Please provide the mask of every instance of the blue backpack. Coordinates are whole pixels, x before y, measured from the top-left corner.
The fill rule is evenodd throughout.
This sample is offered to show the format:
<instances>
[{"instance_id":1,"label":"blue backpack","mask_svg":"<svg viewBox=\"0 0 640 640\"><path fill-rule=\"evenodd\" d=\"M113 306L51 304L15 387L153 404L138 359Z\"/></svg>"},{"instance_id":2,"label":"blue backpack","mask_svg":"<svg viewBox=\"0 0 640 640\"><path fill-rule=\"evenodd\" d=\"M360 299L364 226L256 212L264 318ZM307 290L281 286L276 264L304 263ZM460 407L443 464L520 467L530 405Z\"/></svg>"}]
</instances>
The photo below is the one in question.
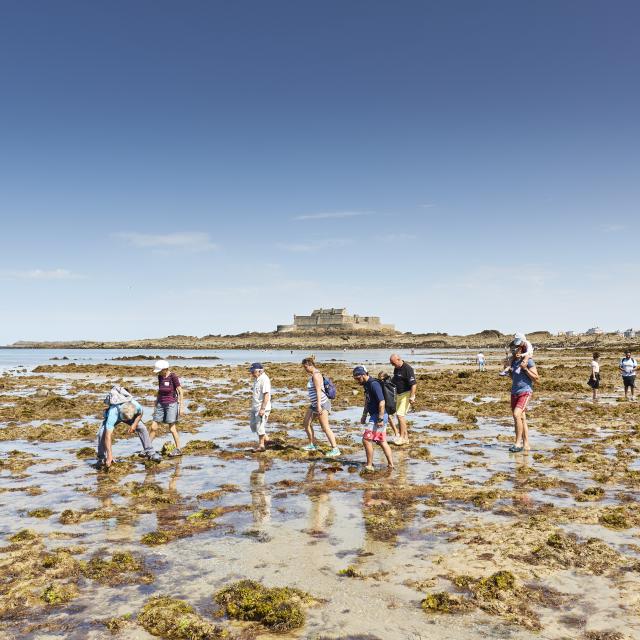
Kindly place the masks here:
<instances>
[{"instance_id":1,"label":"blue backpack","mask_svg":"<svg viewBox=\"0 0 640 640\"><path fill-rule=\"evenodd\" d=\"M336 399L336 387L334 382L327 376L323 376L323 383L324 391L327 397L331 400Z\"/></svg>"}]
</instances>

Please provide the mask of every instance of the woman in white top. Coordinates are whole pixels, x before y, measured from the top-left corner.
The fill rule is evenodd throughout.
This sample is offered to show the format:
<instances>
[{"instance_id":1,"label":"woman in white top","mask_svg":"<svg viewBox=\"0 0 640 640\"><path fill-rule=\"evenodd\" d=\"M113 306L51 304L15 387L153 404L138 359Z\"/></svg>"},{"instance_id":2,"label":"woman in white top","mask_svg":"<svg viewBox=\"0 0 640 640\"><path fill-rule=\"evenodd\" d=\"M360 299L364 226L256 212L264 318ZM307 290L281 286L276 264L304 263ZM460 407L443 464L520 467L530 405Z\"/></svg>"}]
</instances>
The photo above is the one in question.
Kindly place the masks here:
<instances>
[{"instance_id":1,"label":"woman in white top","mask_svg":"<svg viewBox=\"0 0 640 640\"><path fill-rule=\"evenodd\" d=\"M592 394L593 402L597 402L597 391L599 387L600 381L600 366L598 361L600 353L594 351L593 355L593 359L591 365L591 374L588 383L592 390Z\"/></svg>"},{"instance_id":2,"label":"woman in white top","mask_svg":"<svg viewBox=\"0 0 640 640\"><path fill-rule=\"evenodd\" d=\"M314 433L312 424L314 418L317 418L332 448L325 455L329 457L339 456L341 452L336 443L335 437L329 425L329 414L331 407L331 403L324 390L324 382L322 374L315 366L315 361L313 357L309 357L302 360L302 365L305 370L310 376L307 387L310 403L305 416L303 424L306 433L309 439L309 444L302 448L307 451L316 451L317 447L315 443Z\"/></svg>"}]
</instances>

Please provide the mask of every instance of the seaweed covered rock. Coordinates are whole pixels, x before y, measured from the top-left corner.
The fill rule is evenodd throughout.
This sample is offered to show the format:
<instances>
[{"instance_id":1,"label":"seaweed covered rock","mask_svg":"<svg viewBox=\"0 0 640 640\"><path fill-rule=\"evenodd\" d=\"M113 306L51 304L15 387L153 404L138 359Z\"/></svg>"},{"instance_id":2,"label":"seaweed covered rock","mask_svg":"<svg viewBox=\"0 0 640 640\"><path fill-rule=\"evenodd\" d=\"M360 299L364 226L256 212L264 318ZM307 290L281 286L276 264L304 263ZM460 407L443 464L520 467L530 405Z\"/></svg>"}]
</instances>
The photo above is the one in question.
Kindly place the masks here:
<instances>
[{"instance_id":1,"label":"seaweed covered rock","mask_svg":"<svg viewBox=\"0 0 640 640\"><path fill-rule=\"evenodd\" d=\"M122 584L137 583L148 583L153 582L153 576L146 572L143 561L127 552L118 552L113 554L112 559L106 559L95 556L87 562L81 562L81 568L82 574L86 577L111 586Z\"/></svg>"},{"instance_id":2,"label":"seaweed covered rock","mask_svg":"<svg viewBox=\"0 0 640 640\"><path fill-rule=\"evenodd\" d=\"M77 587L73 584L58 584L54 583L49 585L43 592L41 596L42 601L51 606L55 606L67 603L78 595Z\"/></svg>"},{"instance_id":3,"label":"seaweed covered rock","mask_svg":"<svg viewBox=\"0 0 640 640\"><path fill-rule=\"evenodd\" d=\"M228 637L228 633L199 615L192 606L181 600L165 596L156 596L147 601L139 613L137 619L140 625L151 634L169 640L214 640Z\"/></svg>"},{"instance_id":4,"label":"seaweed covered rock","mask_svg":"<svg viewBox=\"0 0 640 640\"><path fill-rule=\"evenodd\" d=\"M224 612L228 617L240 620L255 621L274 631L286 631L304 626L306 616L302 605L310 603L312 599L308 594L296 589L285 587L276 587L268 588L253 580L241 580L217 592L214 596L215 602L223 608Z\"/></svg>"},{"instance_id":5,"label":"seaweed covered rock","mask_svg":"<svg viewBox=\"0 0 640 640\"><path fill-rule=\"evenodd\" d=\"M428 612L447 613L452 613L462 611L468 608L463 600L452 596L447 592L436 592L428 595L424 598L421 604L422 609Z\"/></svg>"}]
</instances>

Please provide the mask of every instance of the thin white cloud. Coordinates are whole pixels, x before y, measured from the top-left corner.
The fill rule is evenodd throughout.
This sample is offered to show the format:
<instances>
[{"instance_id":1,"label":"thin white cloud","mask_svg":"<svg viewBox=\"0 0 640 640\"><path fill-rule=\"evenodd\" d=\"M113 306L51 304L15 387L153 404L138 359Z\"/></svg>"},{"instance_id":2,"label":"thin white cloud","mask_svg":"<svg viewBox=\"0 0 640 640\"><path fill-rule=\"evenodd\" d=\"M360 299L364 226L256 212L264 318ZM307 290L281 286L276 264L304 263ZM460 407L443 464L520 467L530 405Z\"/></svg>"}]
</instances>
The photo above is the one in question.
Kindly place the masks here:
<instances>
[{"instance_id":1,"label":"thin white cloud","mask_svg":"<svg viewBox=\"0 0 640 640\"><path fill-rule=\"evenodd\" d=\"M373 215L373 212L363 211L341 211L337 212L326 212L314 214L307 214L295 216L292 220L312 220L335 219L348 218L352 217L367 216Z\"/></svg>"},{"instance_id":2,"label":"thin white cloud","mask_svg":"<svg viewBox=\"0 0 640 640\"><path fill-rule=\"evenodd\" d=\"M210 235L205 232L177 232L166 234L147 234L132 232L123 232L113 234L135 247L142 248L168 250L176 250L196 252L206 251L216 249L217 245L211 241Z\"/></svg>"},{"instance_id":3,"label":"thin white cloud","mask_svg":"<svg viewBox=\"0 0 640 640\"><path fill-rule=\"evenodd\" d=\"M277 248L296 253L307 253L343 247L351 244L351 240L344 238L332 238L304 243L282 243L277 245Z\"/></svg>"},{"instance_id":4,"label":"thin white cloud","mask_svg":"<svg viewBox=\"0 0 640 640\"><path fill-rule=\"evenodd\" d=\"M419 205L423 208L427 208L426 209L435 207L436 206L435 203L426 203Z\"/></svg>"},{"instance_id":5,"label":"thin white cloud","mask_svg":"<svg viewBox=\"0 0 640 640\"><path fill-rule=\"evenodd\" d=\"M68 280L79 279L83 277L68 270L59 268L57 269L46 270L40 269L14 270L4 269L0 270L0 278L7 280L42 280L46 281L57 280Z\"/></svg>"},{"instance_id":6,"label":"thin white cloud","mask_svg":"<svg viewBox=\"0 0 640 640\"><path fill-rule=\"evenodd\" d=\"M626 226L621 224L606 224L608 225L603 225L601 228L603 232L610 233L617 233L626 230Z\"/></svg>"}]
</instances>

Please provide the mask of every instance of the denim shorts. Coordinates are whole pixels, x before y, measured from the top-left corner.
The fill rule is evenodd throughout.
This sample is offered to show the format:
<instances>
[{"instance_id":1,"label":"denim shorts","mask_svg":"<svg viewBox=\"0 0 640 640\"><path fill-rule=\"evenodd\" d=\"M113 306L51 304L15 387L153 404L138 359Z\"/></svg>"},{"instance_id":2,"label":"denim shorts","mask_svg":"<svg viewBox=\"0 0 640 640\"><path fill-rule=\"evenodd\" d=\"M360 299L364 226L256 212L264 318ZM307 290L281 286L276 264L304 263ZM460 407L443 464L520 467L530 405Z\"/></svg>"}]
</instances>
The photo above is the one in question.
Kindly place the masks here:
<instances>
[{"instance_id":1,"label":"denim shorts","mask_svg":"<svg viewBox=\"0 0 640 640\"><path fill-rule=\"evenodd\" d=\"M178 408L179 406L177 402L169 404L159 404L155 407L152 419L155 422L165 423L170 425L178 422L179 412Z\"/></svg>"},{"instance_id":2,"label":"denim shorts","mask_svg":"<svg viewBox=\"0 0 640 640\"><path fill-rule=\"evenodd\" d=\"M322 411L326 411L325 410L329 413L331 412L331 402L328 398L327 400L323 402L320 406ZM310 407L313 413L317 415L318 413L317 406L312 404Z\"/></svg>"}]
</instances>

